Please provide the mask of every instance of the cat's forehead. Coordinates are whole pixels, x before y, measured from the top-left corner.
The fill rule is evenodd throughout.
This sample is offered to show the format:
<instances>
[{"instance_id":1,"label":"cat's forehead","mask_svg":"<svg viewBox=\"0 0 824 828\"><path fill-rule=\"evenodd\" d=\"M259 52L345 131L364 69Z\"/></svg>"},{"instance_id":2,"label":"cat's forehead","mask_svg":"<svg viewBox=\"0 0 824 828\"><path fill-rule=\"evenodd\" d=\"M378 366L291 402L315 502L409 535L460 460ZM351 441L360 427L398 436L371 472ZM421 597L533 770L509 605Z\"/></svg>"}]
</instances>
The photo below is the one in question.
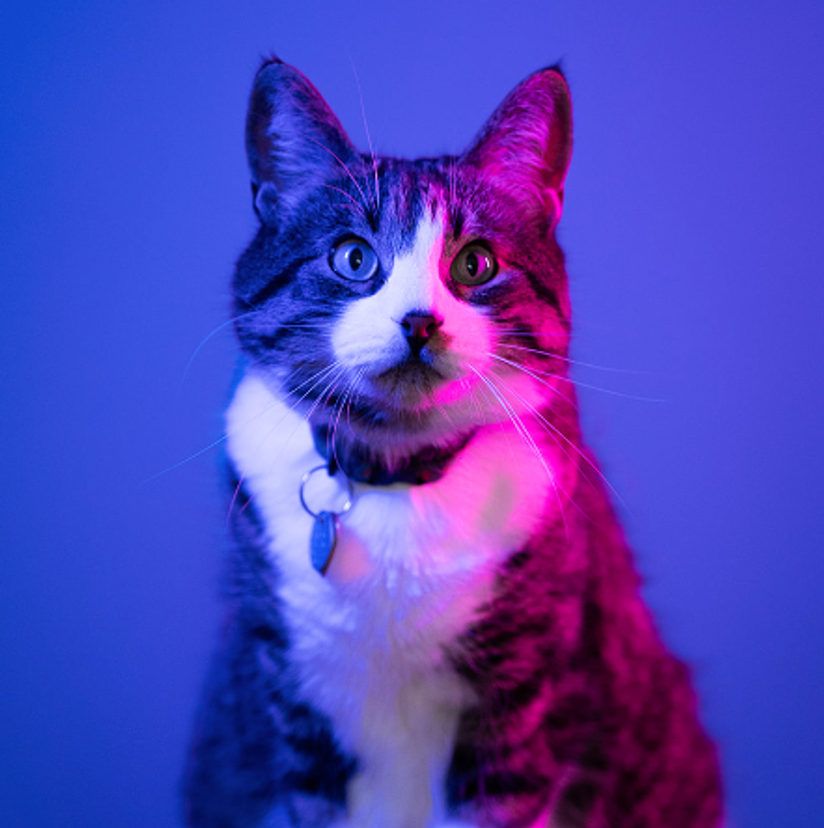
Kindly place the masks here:
<instances>
[{"instance_id":1,"label":"cat's forehead","mask_svg":"<svg viewBox=\"0 0 824 828\"><path fill-rule=\"evenodd\" d=\"M386 159L381 161L374 185L378 195L379 224L382 231L391 233L395 241L395 253L402 253L411 249L415 243L421 222L430 222L446 210L446 197L443 171L437 162L427 159L420 161L410 161L395 159Z\"/></svg>"},{"instance_id":2,"label":"cat's forehead","mask_svg":"<svg viewBox=\"0 0 824 828\"><path fill-rule=\"evenodd\" d=\"M508 246L523 246L530 243L535 230L541 230L541 222L535 222L535 214L525 210L518 195L479 175L477 170L453 156L410 160L389 158L381 159L376 168L372 168L372 187L380 193L379 220L380 231L393 236L395 253L404 253L413 244L418 226L423 219L438 220L445 234L455 239L479 237Z\"/></svg>"}]
</instances>

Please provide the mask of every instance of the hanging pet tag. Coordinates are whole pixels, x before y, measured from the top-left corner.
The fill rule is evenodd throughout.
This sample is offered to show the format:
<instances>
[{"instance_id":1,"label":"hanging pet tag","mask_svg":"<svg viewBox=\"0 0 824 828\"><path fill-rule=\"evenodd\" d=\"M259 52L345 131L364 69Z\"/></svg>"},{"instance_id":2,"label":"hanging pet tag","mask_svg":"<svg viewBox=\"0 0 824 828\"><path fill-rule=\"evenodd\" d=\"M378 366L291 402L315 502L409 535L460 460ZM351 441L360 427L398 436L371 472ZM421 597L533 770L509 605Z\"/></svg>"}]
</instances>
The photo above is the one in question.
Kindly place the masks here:
<instances>
[{"instance_id":1,"label":"hanging pet tag","mask_svg":"<svg viewBox=\"0 0 824 828\"><path fill-rule=\"evenodd\" d=\"M334 512L322 511L316 515L311 534L310 549L312 563L315 569L322 574L325 574L335 548L339 525L338 517Z\"/></svg>"},{"instance_id":2,"label":"hanging pet tag","mask_svg":"<svg viewBox=\"0 0 824 828\"><path fill-rule=\"evenodd\" d=\"M322 470L329 474L328 466L322 465L309 470L302 478L299 490L299 496L302 507L314 520L310 538L310 555L313 566L320 574L325 574L331 560L336 544L340 526L339 517L352 507L354 492L351 481L344 476L347 488L347 500L338 512L323 510L316 512L310 509L306 502L305 495L305 488L312 475Z\"/></svg>"}]
</instances>

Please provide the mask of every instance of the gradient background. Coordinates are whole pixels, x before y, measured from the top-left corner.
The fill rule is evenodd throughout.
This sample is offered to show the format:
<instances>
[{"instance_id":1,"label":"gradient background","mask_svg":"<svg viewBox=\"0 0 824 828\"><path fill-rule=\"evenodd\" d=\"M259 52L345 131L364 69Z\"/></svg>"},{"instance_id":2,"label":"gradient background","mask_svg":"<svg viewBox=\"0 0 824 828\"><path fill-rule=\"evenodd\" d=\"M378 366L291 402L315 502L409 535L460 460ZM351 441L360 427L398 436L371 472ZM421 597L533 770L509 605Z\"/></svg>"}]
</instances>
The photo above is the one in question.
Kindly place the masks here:
<instances>
[{"instance_id":1,"label":"gradient background","mask_svg":"<svg viewBox=\"0 0 824 828\"><path fill-rule=\"evenodd\" d=\"M206 342L186 373L187 362L203 338L227 318L231 265L255 230L243 149L243 111L258 58L272 50L301 68L325 95L356 142L365 147L356 71L373 140L381 152L412 155L459 151L512 86L532 71L562 58L575 100L576 143L560 237L568 255L577 325L576 358L622 371L579 368L583 402L588 434L627 507L621 510L666 639L693 665L706 719L724 752L732 825L749 828L821 826L824 812L824 600L822 444L824 325L824 5L819 2L415 2L107 2L7 2L2 9L0 372L2 491L0 599L0 824L5 828L161 828L178 825L178 783L196 699L219 622L217 575L225 538L215 448L146 483L218 438L236 351L227 327Z\"/></svg>"}]
</instances>

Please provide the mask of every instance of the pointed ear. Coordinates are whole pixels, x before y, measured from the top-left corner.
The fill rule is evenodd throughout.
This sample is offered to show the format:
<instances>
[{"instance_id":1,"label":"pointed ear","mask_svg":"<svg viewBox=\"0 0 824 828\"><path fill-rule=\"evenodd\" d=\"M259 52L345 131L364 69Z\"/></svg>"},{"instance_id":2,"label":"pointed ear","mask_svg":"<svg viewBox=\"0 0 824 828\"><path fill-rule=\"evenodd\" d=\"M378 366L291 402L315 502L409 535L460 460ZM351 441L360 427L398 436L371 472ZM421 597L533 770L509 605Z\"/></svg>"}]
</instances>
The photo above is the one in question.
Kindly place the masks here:
<instances>
[{"instance_id":1,"label":"pointed ear","mask_svg":"<svg viewBox=\"0 0 824 828\"><path fill-rule=\"evenodd\" d=\"M258 71L253 87L246 123L246 145L251 174L255 211L264 223L275 224L277 215L295 206L303 196L325 179L336 176L357 158L357 153L338 120L320 94L304 75L295 68L273 58Z\"/></svg>"},{"instance_id":2,"label":"pointed ear","mask_svg":"<svg viewBox=\"0 0 824 828\"><path fill-rule=\"evenodd\" d=\"M571 102L567 83L559 70L553 67L535 73L518 85L507 97L487 122L472 147L464 156L464 161L479 169L483 177L519 196L525 195L538 201L550 219L550 227L554 228L560 218L563 201L564 183L571 156L572 144Z\"/></svg>"}]
</instances>

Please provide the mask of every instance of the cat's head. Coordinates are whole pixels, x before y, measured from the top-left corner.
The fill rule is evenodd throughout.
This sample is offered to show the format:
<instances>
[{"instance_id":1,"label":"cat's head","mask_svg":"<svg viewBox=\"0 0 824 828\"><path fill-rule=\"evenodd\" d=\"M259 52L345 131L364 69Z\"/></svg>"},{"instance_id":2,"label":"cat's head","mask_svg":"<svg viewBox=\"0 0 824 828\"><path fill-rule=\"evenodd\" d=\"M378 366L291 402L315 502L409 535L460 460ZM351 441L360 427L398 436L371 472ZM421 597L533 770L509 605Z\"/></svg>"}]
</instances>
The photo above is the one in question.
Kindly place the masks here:
<instances>
[{"instance_id":1,"label":"cat's head","mask_svg":"<svg viewBox=\"0 0 824 828\"><path fill-rule=\"evenodd\" d=\"M234 283L236 324L242 347L275 391L315 423L359 440L390 457L453 441L479 427L544 411L558 393L556 377L564 375L569 335L569 309L563 256L555 240L571 146L571 109L566 81L555 68L528 77L504 101L463 155L410 161L358 153L321 95L298 70L276 60L263 65L255 80L247 121L247 145L259 232L238 263Z\"/></svg>"}]
</instances>

